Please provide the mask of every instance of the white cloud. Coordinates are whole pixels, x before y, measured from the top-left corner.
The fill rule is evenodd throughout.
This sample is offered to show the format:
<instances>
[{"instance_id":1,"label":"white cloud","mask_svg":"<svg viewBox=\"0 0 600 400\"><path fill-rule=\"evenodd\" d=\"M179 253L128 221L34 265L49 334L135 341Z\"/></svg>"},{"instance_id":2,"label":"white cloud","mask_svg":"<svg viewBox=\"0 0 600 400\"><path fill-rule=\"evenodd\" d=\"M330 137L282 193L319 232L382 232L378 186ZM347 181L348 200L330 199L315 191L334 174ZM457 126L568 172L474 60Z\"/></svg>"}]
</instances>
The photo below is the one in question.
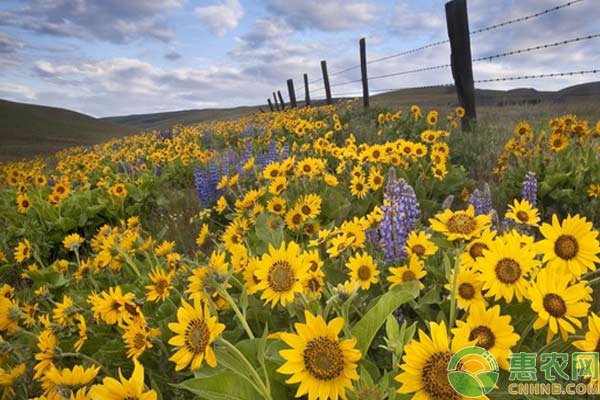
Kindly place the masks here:
<instances>
[{"instance_id":1,"label":"white cloud","mask_svg":"<svg viewBox=\"0 0 600 400\"><path fill-rule=\"evenodd\" d=\"M220 3L196 8L194 12L200 19L201 21L207 25L211 32L218 36L222 36L237 26L244 14L244 10L239 0L224 0Z\"/></svg>"},{"instance_id":2,"label":"white cloud","mask_svg":"<svg viewBox=\"0 0 600 400\"><path fill-rule=\"evenodd\" d=\"M16 100L36 100L36 93L29 87L17 84L2 82L0 82L0 97L12 98Z\"/></svg>"},{"instance_id":3,"label":"white cloud","mask_svg":"<svg viewBox=\"0 0 600 400\"><path fill-rule=\"evenodd\" d=\"M283 16L290 25L298 29L310 28L314 28L326 31L332 31L348 29L357 29L365 25L373 22L377 16L377 7L374 1L358 0L303 0L299 1L281 0L270 0L269 8L279 15Z\"/></svg>"}]
</instances>

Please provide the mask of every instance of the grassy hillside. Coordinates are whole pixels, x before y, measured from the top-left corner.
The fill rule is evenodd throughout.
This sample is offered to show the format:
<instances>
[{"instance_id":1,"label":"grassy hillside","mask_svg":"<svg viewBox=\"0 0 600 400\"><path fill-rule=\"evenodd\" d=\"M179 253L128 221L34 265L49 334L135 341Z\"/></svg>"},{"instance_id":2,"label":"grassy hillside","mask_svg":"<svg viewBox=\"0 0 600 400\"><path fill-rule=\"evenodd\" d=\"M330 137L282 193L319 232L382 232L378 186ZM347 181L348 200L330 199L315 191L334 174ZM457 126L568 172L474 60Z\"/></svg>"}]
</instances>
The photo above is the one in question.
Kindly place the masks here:
<instances>
[{"instance_id":1,"label":"grassy hillside","mask_svg":"<svg viewBox=\"0 0 600 400\"><path fill-rule=\"evenodd\" d=\"M112 137L128 135L138 131L135 127L121 125L65 109L41 106L0 100L0 160L14 160L31 157L39 154L48 155L67 147L78 145L88 145L102 142Z\"/></svg>"},{"instance_id":2,"label":"grassy hillside","mask_svg":"<svg viewBox=\"0 0 600 400\"><path fill-rule=\"evenodd\" d=\"M188 110L160 113L130 115L104 118L105 121L120 124L126 124L144 130L154 130L167 129L177 124L192 124L210 120L225 120L234 119L256 112L260 112L258 106L250 107L239 107L227 109L214 109ZM269 108L264 106L261 108L266 111Z\"/></svg>"}]
</instances>

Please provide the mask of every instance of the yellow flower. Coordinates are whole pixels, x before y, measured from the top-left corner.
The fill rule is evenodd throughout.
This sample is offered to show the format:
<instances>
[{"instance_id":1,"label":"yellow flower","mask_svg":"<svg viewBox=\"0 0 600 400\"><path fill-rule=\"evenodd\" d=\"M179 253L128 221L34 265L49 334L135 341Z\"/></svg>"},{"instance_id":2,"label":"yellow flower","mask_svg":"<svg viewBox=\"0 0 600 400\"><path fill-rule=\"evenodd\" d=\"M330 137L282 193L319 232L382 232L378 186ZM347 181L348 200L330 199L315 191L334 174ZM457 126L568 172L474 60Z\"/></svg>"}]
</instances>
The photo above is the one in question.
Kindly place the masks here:
<instances>
[{"instance_id":1,"label":"yellow flower","mask_svg":"<svg viewBox=\"0 0 600 400\"><path fill-rule=\"evenodd\" d=\"M593 184L593 183L589 185L587 192L589 197L596 198L600 197L600 184Z\"/></svg>"},{"instance_id":2,"label":"yellow flower","mask_svg":"<svg viewBox=\"0 0 600 400\"><path fill-rule=\"evenodd\" d=\"M67 235L62 242L65 249L69 251L74 251L76 250L83 244L84 240L79 234L75 233L73 234Z\"/></svg>"},{"instance_id":3,"label":"yellow flower","mask_svg":"<svg viewBox=\"0 0 600 400\"><path fill-rule=\"evenodd\" d=\"M93 367L85 368L81 365L76 365L71 369L65 368L60 370L54 367L50 368L46 373L45 376L54 386L66 386L75 388L76 387L86 385L93 381L100 369L100 367Z\"/></svg>"},{"instance_id":4,"label":"yellow flower","mask_svg":"<svg viewBox=\"0 0 600 400\"><path fill-rule=\"evenodd\" d=\"M454 341L450 342L445 322L438 323L430 322L430 336L420 329L418 334L419 340L414 339L404 347L403 364L399 366L403 371L394 379L402 384L398 391L402 394L415 393L412 399L427 400L462 400L463 398L454 391L447 377L448 373L448 365L454 353L460 349Z\"/></svg>"},{"instance_id":5,"label":"yellow flower","mask_svg":"<svg viewBox=\"0 0 600 400\"><path fill-rule=\"evenodd\" d=\"M567 147L569 143L566 135L553 133L550 137L549 140L550 147L553 151L557 153L561 151Z\"/></svg>"},{"instance_id":6,"label":"yellow flower","mask_svg":"<svg viewBox=\"0 0 600 400\"><path fill-rule=\"evenodd\" d=\"M594 313L589 313L587 321L587 331L583 340L573 341L573 346L582 351L587 352L598 352L600 349L600 317Z\"/></svg>"},{"instance_id":7,"label":"yellow flower","mask_svg":"<svg viewBox=\"0 0 600 400\"><path fill-rule=\"evenodd\" d=\"M88 394L91 400L128 400L132 399L141 400L157 400L157 393L153 390L144 391L144 368L138 361L134 359L134 369L130 379L126 379L119 370L119 380L108 377L104 378L101 385L94 385Z\"/></svg>"},{"instance_id":8,"label":"yellow flower","mask_svg":"<svg viewBox=\"0 0 600 400\"><path fill-rule=\"evenodd\" d=\"M566 343L569 334L575 334L577 328L582 328L580 319L587 315L590 305L587 300L588 296L588 292L583 281L569 286L569 280L557 274L555 270L547 268L538 273L535 282L530 290L531 296L531 306L533 310L538 316L533 326L536 331L549 324L547 335L548 344L559 331L563 339Z\"/></svg>"},{"instance_id":9,"label":"yellow flower","mask_svg":"<svg viewBox=\"0 0 600 400\"><path fill-rule=\"evenodd\" d=\"M408 256L414 255L421 258L425 258L436 253L439 248L430 240L431 234L425 232L419 231L412 231L409 235L406 244L405 249Z\"/></svg>"},{"instance_id":10,"label":"yellow flower","mask_svg":"<svg viewBox=\"0 0 600 400\"><path fill-rule=\"evenodd\" d=\"M215 208L218 213L221 214L227 209L228 205L227 201L224 196L221 196L217 201Z\"/></svg>"},{"instance_id":11,"label":"yellow flower","mask_svg":"<svg viewBox=\"0 0 600 400\"><path fill-rule=\"evenodd\" d=\"M135 322L127 326L122 336L124 343L127 349L127 358L138 359L143 354L145 350L153 347L152 343L149 340L150 336L148 328L145 324L139 322Z\"/></svg>"},{"instance_id":12,"label":"yellow flower","mask_svg":"<svg viewBox=\"0 0 600 400\"><path fill-rule=\"evenodd\" d=\"M465 114L465 109L462 107L460 106L456 108L455 111L456 116L460 118L463 118Z\"/></svg>"},{"instance_id":13,"label":"yellow flower","mask_svg":"<svg viewBox=\"0 0 600 400\"><path fill-rule=\"evenodd\" d=\"M77 309L74 305L71 297L67 295L64 295L62 303L57 303L53 311L53 320L63 327L75 324L74 323L74 320Z\"/></svg>"},{"instance_id":14,"label":"yellow flower","mask_svg":"<svg viewBox=\"0 0 600 400\"><path fill-rule=\"evenodd\" d=\"M424 267L424 263L417 255L411 256L407 265L398 267L393 267L389 268L391 275L386 279L391 283L390 288L412 281L417 281L421 290L425 287L421 280L427 273Z\"/></svg>"},{"instance_id":15,"label":"yellow flower","mask_svg":"<svg viewBox=\"0 0 600 400\"><path fill-rule=\"evenodd\" d=\"M361 199L365 197L368 192L368 187L365 178L361 176L362 177L356 177L356 176L352 178L351 183L350 190L352 195Z\"/></svg>"},{"instance_id":16,"label":"yellow flower","mask_svg":"<svg viewBox=\"0 0 600 400\"><path fill-rule=\"evenodd\" d=\"M303 283L306 279L308 268L302 261L300 249L297 243L292 241L286 246L284 241L278 250L270 244L268 253L263 254L261 258L260 263L254 273L259 282L256 286L257 290L264 290L261 299L271 304L271 308L280 302L283 307L289 302L293 302L295 293L303 293Z\"/></svg>"},{"instance_id":17,"label":"yellow flower","mask_svg":"<svg viewBox=\"0 0 600 400\"><path fill-rule=\"evenodd\" d=\"M361 289L366 290L370 288L371 284L375 284L379 282L379 271L375 262L371 256L367 253L359 253L349 259L346 266L350 271L349 274L350 279L354 280L360 284Z\"/></svg>"},{"instance_id":18,"label":"yellow flower","mask_svg":"<svg viewBox=\"0 0 600 400\"><path fill-rule=\"evenodd\" d=\"M14 257L16 261L20 263L25 261L27 260L32 256L31 251L32 250L30 241L27 239L22 240L24 241L19 242L14 252Z\"/></svg>"},{"instance_id":19,"label":"yellow flower","mask_svg":"<svg viewBox=\"0 0 600 400\"><path fill-rule=\"evenodd\" d=\"M380 169L373 167L372 166L369 172L369 176L368 183L371 190L375 191L379 189L383 184L384 179Z\"/></svg>"},{"instance_id":20,"label":"yellow flower","mask_svg":"<svg viewBox=\"0 0 600 400\"><path fill-rule=\"evenodd\" d=\"M578 215L573 216L569 216L560 223L557 216L553 214L552 219L552 224L543 223L539 230L545 238L537 243L537 247L539 252L543 253L543 262L547 262L549 268L555 267L557 272L562 275L568 274L574 277L579 277L587 271L596 269L595 263L600 262L600 258L597 256L600 251L600 244L598 240L598 231L594 230L591 222L587 222L586 218Z\"/></svg>"},{"instance_id":21,"label":"yellow flower","mask_svg":"<svg viewBox=\"0 0 600 400\"><path fill-rule=\"evenodd\" d=\"M87 340L88 339L87 334L87 326L86 321L84 316L78 313L75 317L78 323L77 326L78 327L79 339L75 342L74 347L75 351L79 352L84 344Z\"/></svg>"},{"instance_id":22,"label":"yellow flower","mask_svg":"<svg viewBox=\"0 0 600 400\"><path fill-rule=\"evenodd\" d=\"M273 197L272 199L268 201L267 205L267 209L271 212L277 215L281 215L285 213L286 207L286 200L280 197Z\"/></svg>"},{"instance_id":23,"label":"yellow flower","mask_svg":"<svg viewBox=\"0 0 600 400\"><path fill-rule=\"evenodd\" d=\"M488 228L482 232L480 236L471 240L467 245L465 251L461 254L460 265L461 270L463 269L470 270L475 264L478 258L483 257L483 250L488 250L493 240L496 235L496 231Z\"/></svg>"},{"instance_id":24,"label":"yellow flower","mask_svg":"<svg viewBox=\"0 0 600 400\"><path fill-rule=\"evenodd\" d=\"M498 305L486 310L485 306L481 303L471 307L466 321L456 320L457 327L452 329L452 333L458 349L473 345L471 341L475 341L475 345L486 349L495 357L500 367L506 370L509 370L509 359L511 352L511 348L515 346L519 339L519 335L514 332L514 328L511 324L511 316L507 315L500 315L500 306Z\"/></svg>"},{"instance_id":25,"label":"yellow flower","mask_svg":"<svg viewBox=\"0 0 600 400\"><path fill-rule=\"evenodd\" d=\"M531 226L537 226L539 221L539 214L537 208L535 208L526 200L519 201L515 199L514 204L509 206L509 210L506 214L506 218L511 219L517 223L524 225Z\"/></svg>"},{"instance_id":26,"label":"yellow flower","mask_svg":"<svg viewBox=\"0 0 600 400\"><path fill-rule=\"evenodd\" d=\"M292 384L300 383L295 397L307 395L309 399L325 400L330 399L335 400L339 398L346 399L346 388L352 389L352 381L360 379L357 373L357 363L361 357L360 351L355 349L356 339L339 340L339 336L344 324L343 318L336 318L327 323L320 315L316 316L305 310L305 317L306 323L295 323L296 333L281 333L280 338L291 348L279 351L285 362L277 371L291 376L285 383Z\"/></svg>"},{"instance_id":27,"label":"yellow flower","mask_svg":"<svg viewBox=\"0 0 600 400\"><path fill-rule=\"evenodd\" d=\"M193 306L182 299L181 306L177 312L177 322L167 324L169 329L178 335L171 338L168 343L178 348L176 352L171 356L170 360L176 363L175 371L179 371L185 368L189 364L192 371L199 369L204 358L210 367L216 367L217 363L216 357L211 345L214 340L219 336L224 329L225 325L217 322L217 317L210 315L207 304L202 305L199 299L195 299Z\"/></svg>"},{"instance_id":28,"label":"yellow flower","mask_svg":"<svg viewBox=\"0 0 600 400\"><path fill-rule=\"evenodd\" d=\"M288 229L292 231L296 231L300 229L301 224L304 222L305 218L300 205L296 205L294 208L289 210L286 215L285 220Z\"/></svg>"},{"instance_id":29,"label":"yellow flower","mask_svg":"<svg viewBox=\"0 0 600 400\"><path fill-rule=\"evenodd\" d=\"M428 219L432 229L445 235L450 240L464 239L469 240L480 235L481 231L491 225L491 216L487 215L481 215L475 216L474 206L470 205L467 210L452 211L448 209L432 218Z\"/></svg>"},{"instance_id":30,"label":"yellow flower","mask_svg":"<svg viewBox=\"0 0 600 400\"><path fill-rule=\"evenodd\" d=\"M486 306L487 303L482 294L483 281L481 279L479 274L473 271L469 270L460 269L458 276L456 298L458 307L465 310L469 310L470 307L480 304ZM449 279L449 283L444 286L447 290L451 291L454 274L452 274ZM449 300L452 294L451 292L448 296Z\"/></svg>"},{"instance_id":31,"label":"yellow flower","mask_svg":"<svg viewBox=\"0 0 600 400\"><path fill-rule=\"evenodd\" d=\"M201 228L198 236L196 240L196 245L201 248L205 241L209 231L208 223L204 223Z\"/></svg>"},{"instance_id":32,"label":"yellow flower","mask_svg":"<svg viewBox=\"0 0 600 400\"><path fill-rule=\"evenodd\" d=\"M12 335L16 330L18 326L18 322L22 316L22 312L19 306L18 300L12 300L6 297L2 296L0 299L0 331L6 331L8 335Z\"/></svg>"},{"instance_id":33,"label":"yellow flower","mask_svg":"<svg viewBox=\"0 0 600 400\"><path fill-rule=\"evenodd\" d=\"M427 123L428 125L433 126L437 124L438 118L438 112L434 110L428 113L426 117Z\"/></svg>"},{"instance_id":34,"label":"yellow flower","mask_svg":"<svg viewBox=\"0 0 600 400\"><path fill-rule=\"evenodd\" d=\"M54 361L58 344L58 340L51 330L45 329L38 336L38 345L39 352L35 354L35 359L38 361L34 368L35 373L33 379L36 380L42 377L46 371L54 367Z\"/></svg>"},{"instance_id":35,"label":"yellow flower","mask_svg":"<svg viewBox=\"0 0 600 400\"><path fill-rule=\"evenodd\" d=\"M109 188L109 193L115 197L119 198L123 198L127 196L128 192L124 185L120 183L118 183Z\"/></svg>"},{"instance_id":36,"label":"yellow flower","mask_svg":"<svg viewBox=\"0 0 600 400\"><path fill-rule=\"evenodd\" d=\"M145 286L147 293L147 301L164 301L169 297L170 291L172 287L171 282L172 274L168 273L157 267L150 272L149 277L152 283L153 284Z\"/></svg>"},{"instance_id":37,"label":"yellow flower","mask_svg":"<svg viewBox=\"0 0 600 400\"><path fill-rule=\"evenodd\" d=\"M175 242L173 241L167 241L165 240L157 247L154 250L155 255L159 257L164 256L173 251L175 247Z\"/></svg>"},{"instance_id":38,"label":"yellow flower","mask_svg":"<svg viewBox=\"0 0 600 400\"><path fill-rule=\"evenodd\" d=\"M17 208L18 212L23 213L27 213L31 205L31 201L27 194L19 194L17 198Z\"/></svg>"},{"instance_id":39,"label":"yellow flower","mask_svg":"<svg viewBox=\"0 0 600 400\"><path fill-rule=\"evenodd\" d=\"M519 240L513 236L507 236L502 238L498 238L491 243L489 250L483 250L483 256L478 258L475 264L474 268L481 273L481 279L484 283L483 289L487 290L486 297L493 297L496 301L503 297L507 303L511 302L515 296L519 302L523 300L524 296L528 298L528 291L529 285L526 278L530 271L537 266L536 254L533 249L526 247L522 247Z\"/></svg>"}]
</instances>

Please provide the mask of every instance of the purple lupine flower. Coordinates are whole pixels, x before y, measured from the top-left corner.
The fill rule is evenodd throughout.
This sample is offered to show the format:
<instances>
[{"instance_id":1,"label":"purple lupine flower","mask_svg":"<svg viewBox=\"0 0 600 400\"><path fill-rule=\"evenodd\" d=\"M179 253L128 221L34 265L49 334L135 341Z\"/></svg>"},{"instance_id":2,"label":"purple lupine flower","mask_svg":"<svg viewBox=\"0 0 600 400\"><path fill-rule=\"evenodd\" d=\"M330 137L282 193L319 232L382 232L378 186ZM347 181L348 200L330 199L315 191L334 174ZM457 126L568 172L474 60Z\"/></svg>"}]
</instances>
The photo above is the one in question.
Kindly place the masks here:
<instances>
[{"instance_id":1,"label":"purple lupine flower","mask_svg":"<svg viewBox=\"0 0 600 400\"><path fill-rule=\"evenodd\" d=\"M374 247L378 247L381 238L380 237L378 229L369 229L365 231L367 241Z\"/></svg>"},{"instance_id":2,"label":"purple lupine flower","mask_svg":"<svg viewBox=\"0 0 600 400\"><path fill-rule=\"evenodd\" d=\"M155 175L159 177L162 176L162 171L163 173L162 167L161 165L157 165L155 168Z\"/></svg>"},{"instance_id":3,"label":"purple lupine flower","mask_svg":"<svg viewBox=\"0 0 600 400\"><path fill-rule=\"evenodd\" d=\"M398 260L406 256L405 247L406 242L411 231L415 228L418 216L420 215L419 206L413 188L402 179L396 179L395 169L391 168L388 174L388 181L384 198L388 204L381 207L384 212L379 228L379 232L381 237L380 244L383 249L386 261L390 262Z\"/></svg>"},{"instance_id":4,"label":"purple lupine flower","mask_svg":"<svg viewBox=\"0 0 600 400\"><path fill-rule=\"evenodd\" d=\"M397 322L400 327L403 325L404 321L404 313L402 308L400 307L398 307L393 313L393 315L395 318Z\"/></svg>"},{"instance_id":5,"label":"purple lupine flower","mask_svg":"<svg viewBox=\"0 0 600 400\"><path fill-rule=\"evenodd\" d=\"M523 182L522 199L527 200L533 207L537 207L537 180L536 176L534 172L528 171L525 177L525 181Z\"/></svg>"},{"instance_id":6,"label":"purple lupine flower","mask_svg":"<svg viewBox=\"0 0 600 400\"><path fill-rule=\"evenodd\" d=\"M290 151L289 142L288 144L287 142L283 144L282 154L281 156L282 160L283 160L287 159L290 155Z\"/></svg>"},{"instance_id":7,"label":"purple lupine flower","mask_svg":"<svg viewBox=\"0 0 600 400\"><path fill-rule=\"evenodd\" d=\"M469 200L469 204L473 205L475 211L475 215L486 215L492 212L493 207L492 205L491 192L486 182L483 192L476 188L471 195Z\"/></svg>"},{"instance_id":8,"label":"purple lupine flower","mask_svg":"<svg viewBox=\"0 0 600 400\"><path fill-rule=\"evenodd\" d=\"M119 174L125 173L125 168L122 162L119 162L118 167L117 165L117 170Z\"/></svg>"}]
</instances>

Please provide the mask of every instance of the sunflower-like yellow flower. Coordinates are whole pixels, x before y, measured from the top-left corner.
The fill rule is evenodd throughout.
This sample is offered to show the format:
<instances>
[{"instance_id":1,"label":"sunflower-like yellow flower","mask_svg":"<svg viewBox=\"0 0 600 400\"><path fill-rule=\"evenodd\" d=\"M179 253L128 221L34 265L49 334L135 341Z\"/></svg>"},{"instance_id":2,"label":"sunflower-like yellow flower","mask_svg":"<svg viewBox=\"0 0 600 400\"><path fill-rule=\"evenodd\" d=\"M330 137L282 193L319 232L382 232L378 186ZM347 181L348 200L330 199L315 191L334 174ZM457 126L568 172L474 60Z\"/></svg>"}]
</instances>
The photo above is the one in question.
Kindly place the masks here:
<instances>
[{"instance_id":1,"label":"sunflower-like yellow flower","mask_svg":"<svg viewBox=\"0 0 600 400\"><path fill-rule=\"evenodd\" d=\"M144 400L157 400L157 393L153 389L144 391L144 368L138 361L134 359L134 369L130 379L126 379L119 370L119 380L108 377L104 378L101 385L94 385L88 394L91 400L127 400L131 399Z\"/></svg>"},{"instance_id":2,"label":"sunflower-like yellow flower","mask_svg":"<svg viewBox=\"0 0 600 400\"><path fill-rule=\"evenodd\" d=\"M361 289L366 290L370 288L371 284L375 284L379 282L379 271L375 262L371 256L367 253L359 253L352 257L351 257L346 265L349 270L349 275L350 279L354 280L360 284Z\"/></svg>"},{"instance_id":3,"label":"sunflower-like yellow flower","mask_svg":"<svg viewBox=\"0 0 600 400\"><path fill-rule=\"evenodd\" d=\"M582 351L587 352L600 352L600 316L594 313L590 313L587 320L587 331L583 340L578 340L573 342L573 346Z\"/></svg>"},{"instance_id":4,"label":"sunflower-like yellow flower","mask_svg":"<svg viewBox=\"0 0 600 400\"><path fill-rule=\"evenodd\" d=\"M296 334L288 333L281 333L279 338L292 348L281 350L280 355L284 358L285 362L277 371L283 374L292 375L285 383L292 384L300 383L295 397L308 395L309 400L346 399L346 390L352 387L352 381L360 379L357 373L357 363L361 357L360 351L355 349L356 339L339 340L339 336L344 324L343 318L336 318L327 323L320 315L316 316L305 310L305 323L295 323Z\"/></svg>"},{"instance_id":5,"label":"sunflower-like yellow flower","mask_svg":"<svg viewBox=\"0 0 600 400\"><path fill-rule=\"evenodd\" d=\"M520 303L524 297L528 297L528 285L527 276L532 269L538 265L535 252L532 248L522 247L519 240L514 236L506 236L492 241L489 250L483 250L483 256L478 258L474 268L481 273L481 280L484 282L483 289L487 290L486 297L493 297L496 301L503 297L506 302L511 302L515 296Z\"/></svg>"},{"instance_id":6,"label":"sunflower-like yellow flower","mask_svg":"<svg viewBox=\"0 0 600 400\"><path fill-rule=\"evenodd\" d=\"M30 241L27 239L22 240L24 241L19 242L16 248L15 247L14 256L15 260L20 263L25 261L29 259L32 255L32 249Z\"/></svg>"},{"instance_id":7,"label":"sunflower-like yellow flower","mask_svg":"<svg viewBox=\"0 0 600 400\"><path fill-rule=\"evenodd\" d=\"M500 367L506 370L509 370L509 357L511 353L511 348L516 345L519 339L519 335L514 332L514 328L511 324L511 316L507 315L500 315L501 310L499 304L487 310L482 302L470 308L469 314L465 321L457 321L457 327L451 330L459 348L468 347L472 341L476 341L475 345L487 349L496 359Z\"/></svg>"},{"instance_id":8,"label":"sunflower-like yellow flower","mask_svg":"<svg viewBox=\"0 0 600 400\"><path fill-rule=\"evenodd\" d=\"M475 211L472 204L466 210L452 211L448 209L432 218L428 219L432 229L445 235L450 240L464 239L469 240L480 235L482 231L491 225L491 215L481 215L475 216Z\"/></svg>"},{"instance_id":9,"label":"sunflower-like yellow flower","mask_svg":"<svg viewBox=\"0 0 600 400\"><path fill-rule=\"evenodd\" d=\"M198 236L196 239L196 244L198 247L202 247L202 246L206 240L207 235L208 237L209 228L207 223L204 223L201 228Z\"/></svg>"},{"instance_id":10,"label":"sunflower-like yellow flower","mask_svg":"<svg viewBox=\"0 0 600 400\"><path fill-rule=\"evenodd\" d=\"M537 248L540 253L543 253L543 262L547 262L547 266L558 268L559 274L569 274L575 277L579 277L587 271L596 269L595 263L600 263L600 258L597 256L600 251L600 243L597 238L598 236L598 231L594 230L591 222L588 222L585 218L578 215L573 216L569 216L560 223L557 216L553 214L552 219L552 224L544 223L540 228L540 232L545 238L537 243Z\"/></svg>"},{"instance_id":11,"label":"sunflower-like yellow flower","mask_svg":"<svg viewBox=\"0 0 600 400\"><path fill-rule=\"evenodd\" d=\"M22 194L19 194L17 198L17 208L18 212L23 213L27 213L29 209L31 206L31 200L27 195L26 193Z\"/></svg>"},{"instance_id":12,"label":"sunflower-like yellow flower","mask_svg":"<svg viewBox=\"0 0 600 400\"><path fill-rule=\"evenodd\" d=\"M75 233L73 234L67 235L62 242L65 249L69 251L74 251L76 250L83 244L84 240L79 234Z\"/></svg>"},{"instance_id":13,"label":"sunflower-like yellow flower","mask_svg":"<svg viewBox=\"0 0 600 400\"><path fill-rule=\"evenodd\" d=\"M444 321L440 323L430 322L430 336L420 329L418 333L418 340L414 339L404 348L403 364L399 367L404 371L394 378L403 385L397 391L402 394L415 393L412 399L425 400L462 400L463 398L454 391L447 377L448 373L448 365L454 353L460 349L455 340L451 343L448 334L446 325Z\"/></svg>"},{"instance_id":14,"label":"sunflower-like yellow flower","mask_svg":"<svg viewBox=\"0 0 600 400\"><path fill-rule=\"evenodd\" d=\"M483 231L479 237L471 239L471 240L467 245L465 251L461 254L460 265L461 270L465 269L467 270L472 269L476 262L478 258L483 257L483 250L488 250L493 240L496 235L496 231L488 228Z\"/></svg>"},{"instance_id":15,"label":"sunflower-like yellow flower","mask_svg":"<svg viewBox=\"0 0 600 400\"><path fill-rule=\"evenodd\" d=\"M369 189L365 178L363 177L353 177L351 181L350 190L352 195L359 198L359 199L363 199L367 194Z\"/></svg>"},{"instance_id":16,"label":"sunflower-like yellow flower","mask_svg":"<svg viewBox=\"0 0 600 400\"><path fill-rule=\"evenodd\" d=\"M480 277L480 274L468 269L460 269L458 276L456 298L458 307L462 309L466 310L475 305L481 304L485 306L488 305L482 294L483 282ZM447 290L451 291L452 284L449 283L444 286ZM454 275L452 274L449 280L449 282L453 282ZM452 294L451 292L448 296L449 300Z\"/></svg>"},{"instance_id":17,"label":"sunflower-like yellow flower","mask_svg":"<svg viewBox=\"0 0 600 400\"><path fill-rule=\"evenodd\" d=\"M574 334L577 328L581 328L582 325L579 319L585 317L590 306L588 294L585 283L581 282L571 285L569 284L569 280L556 274L552 269L546 268L538 273L536 280L530 291L531 295L531 307L538 315L533 327L538 330L549 324L547 335L547 342L550 342L554 336L560 332L564 341L567 341L569 334Z\"/></svg>"},{"instance_id":18,"label":"sunflower-like yellow flower","mask_svg":"<svg viewBox=\"0 0 600 400\"><path fill-rule=\"evenodd\" d=\"M280 303L283 307L289 302L293 302L295 294L303 292L303 282L306 280L308 272L308 266L303 263L300 248L297 243L292 241L287 246L284 241L278 249L269 244L268 253L263 254L261 258L260 263L254 273L259 282L256 287L257 290L264 290L260 298L271 304L272 307Z\"/></svg>"},{"instance_id":19,"label":"sunflower-like yellow flower","mask_svg":"<svg viewBox=\"0 0 600 400\"><path fill-rule=\"evenodd\" d=\"M509 206L509 210L506 214L506 218L508 218L519 224L530 226L537 226L540 219L538 209L532 206L528 201L524 199L519 201L515 198L514 204Z\"/></svg>"},{"instance_id":20,"label":"sunflower-like yellow flower","mask_svg":"<svg viewBox=\"0 0 600 400\"><path fill-rule=\"evenodd\" d=\"M219 336L224 329L225 325L217 322L217 317L210 315L207 303L202 304L199 299L195 299L193 306L182 299L181 306L177 312L177 322L169 323L168 326L170 330L177 334L169 340L168 344L179 347L173 356L169 359L176 363L175 371L179 371L185 368L189 364L192 371L199 369L204 359L210 367L216 367L217 361L215 354L211 346L212 342Z\"/></svg>"},{"instance_id":21,"label":"sunflower-like yellow flower","mask_svg":"<svg viewBox=\"0 0 600 400\"><path fill-rule=\"evenodd\" d=\"M62 385L60 386L76 387L86 385L92 381L97 375L101 367L93 367L85 368L81 365L76 365L72 368L58 369L54 367L50 368L46 373L45 376L52 384L57 386Z\"/></svg>"},{"instance_id":22,"label":"sunflower-like yellow flower","mask_svg":"<svg viewBox=\"0 0 600 400\"><path fill-rule=\"evenodd\" d=\"M164 301L169 297L170 291L172 287L171 283L172 273L167 273L163 270L157 267L150 272L149 277L152 283L151 285L146 285L145 287L147 291L147 301Z\"/></svg>"},{"instance_id":23,"label":"sunflower-like yellow flower","mask_svg":"<svg viewBox=\"0 0 600 400\"><path fill-rule=\"evenodd\" d=\"M408 256L414 255L421 258L426 258L436 253L439 248L430 240L431 234L421 231L412 231L409 235L406 244L405 249Z\"/></svg>"},{"instance_id":24,"label":"sunflower-like yellow flower","mask_svg":"<svg viewBox=\"0 0 600 400\"><path fill-rule=\"evenodd\" d=\"M424 289L424 285L421 281L422 278L426 276L427 272L424 268L424 263L418 256L414 255L410 256L408 264L400 267L393 267L389 268L391 275L387 277L387 281L391 282L390 288L412 281L417 281L420 289Z\"/></svg>"}]
</instances>

